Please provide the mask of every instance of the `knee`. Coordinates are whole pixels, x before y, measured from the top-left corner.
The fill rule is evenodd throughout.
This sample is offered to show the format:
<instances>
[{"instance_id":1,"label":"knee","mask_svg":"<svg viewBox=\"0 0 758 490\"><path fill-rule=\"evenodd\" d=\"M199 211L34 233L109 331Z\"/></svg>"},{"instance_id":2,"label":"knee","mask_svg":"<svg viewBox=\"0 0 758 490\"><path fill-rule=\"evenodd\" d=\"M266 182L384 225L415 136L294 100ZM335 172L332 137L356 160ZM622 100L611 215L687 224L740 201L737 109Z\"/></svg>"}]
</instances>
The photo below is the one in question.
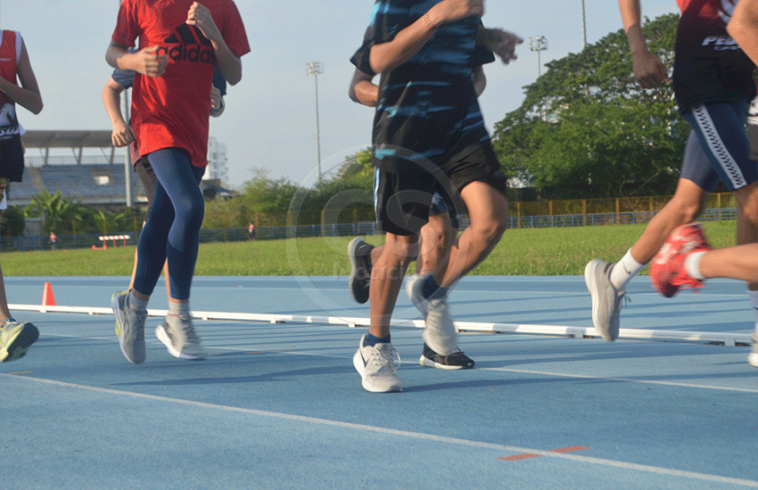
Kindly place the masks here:
<instances>
[{"instance_id":1,"label":"knee","mask_svg":"<svg viewBox=\"0 0 758 490\"><path fill-rule=\"evenodd\" d=\"M176 217L189 226L194 226L198 228L201 227L204 216L204 201L201 199L185 199L182 203L175 211Z\"/></svg>"},{"instance_id":2,"label":"knee","mask_svg":"<svg viewBox=\"0 0 758 490\"><path fill-rule=\"evenodd\" d=\"M507 215L500 216L481 221L477 224L471 223L475 228L476 234L480 236L485 242L490 244L497 243L507 229L508 222Z\"/></svg>"}]
</instances>

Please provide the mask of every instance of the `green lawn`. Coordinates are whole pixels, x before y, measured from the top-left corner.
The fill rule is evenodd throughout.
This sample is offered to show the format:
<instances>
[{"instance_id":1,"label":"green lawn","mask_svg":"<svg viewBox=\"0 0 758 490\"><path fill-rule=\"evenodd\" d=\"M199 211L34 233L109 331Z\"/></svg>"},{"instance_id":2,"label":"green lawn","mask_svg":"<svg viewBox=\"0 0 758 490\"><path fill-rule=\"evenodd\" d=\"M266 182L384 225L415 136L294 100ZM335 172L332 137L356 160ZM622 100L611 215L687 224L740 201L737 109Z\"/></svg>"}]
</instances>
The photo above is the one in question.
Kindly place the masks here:
<instances>
[{"instance_id":1,"label":"green lawn","mask_svg":"<svg viewBox=\"0 0 758 490\"><path fill-rule=\"evenodd\" d=\"M612 260L619 259L643 231L645 225L622 225L567 228L525 229L508 230L489 258L471 273L481 275L582 275L586 262L593 258ZM350 237L336 238L329 237L266 241L201 244L196 271L196 275L348 275L350 271L346 251ZM2 253L0 263L6 276L90 276L130 275L132 270L135 247L100 250L89 249ZM735 221L704 222L707 237L714 247L725 247L734 244ZM377 245L383 241L381 236L366 237L367 242Z\"/></svg>"}]
</instances>

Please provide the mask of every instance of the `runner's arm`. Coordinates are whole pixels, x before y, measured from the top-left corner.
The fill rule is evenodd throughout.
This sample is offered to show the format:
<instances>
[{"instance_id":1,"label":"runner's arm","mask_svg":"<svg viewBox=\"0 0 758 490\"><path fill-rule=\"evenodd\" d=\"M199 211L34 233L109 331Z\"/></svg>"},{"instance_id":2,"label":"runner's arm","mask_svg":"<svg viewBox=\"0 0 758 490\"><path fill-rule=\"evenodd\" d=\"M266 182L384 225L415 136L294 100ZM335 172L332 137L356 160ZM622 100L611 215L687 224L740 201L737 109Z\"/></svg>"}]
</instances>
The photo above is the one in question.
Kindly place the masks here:
<instances>
[{"instance_id":1,"label":"runner's arm","mask_svg":"<svg viewBox=\"0 0 758 490\"><path fill-rule=\"evenodd\" d=\"M17 67L17 72L21 87L1 77L0 78L0 90L10 97L13 101L36 115L40 113L43 107L43 103L37 81L33 71L25 44L22 39L21 51Z\"/></svg>"},{"instance_id":2,"label":"runner's arm","mask_svg":"<svg viewBox=\"0 0 758 490\"><path fill-rule=\"evenodd\" d=\"M758 65L758 1L754 0L741 0L736 6L730 22L727 27L727 31L754 63Z\"/></svg>"},{"instance_id":3,"label":"runner's arm","mask_svg":"<svg viewBox=\"0 0 758 490\"><path fill-rule=\"evenodd\" d=\"M623 23L633 60L633 67L635 78L642 88L651 88L656 86L667 79L666 69L661 60L650 52L643 34L641 23L641 11L640 0L619 0L619 6Z\"/></svg>"}]
</instances>

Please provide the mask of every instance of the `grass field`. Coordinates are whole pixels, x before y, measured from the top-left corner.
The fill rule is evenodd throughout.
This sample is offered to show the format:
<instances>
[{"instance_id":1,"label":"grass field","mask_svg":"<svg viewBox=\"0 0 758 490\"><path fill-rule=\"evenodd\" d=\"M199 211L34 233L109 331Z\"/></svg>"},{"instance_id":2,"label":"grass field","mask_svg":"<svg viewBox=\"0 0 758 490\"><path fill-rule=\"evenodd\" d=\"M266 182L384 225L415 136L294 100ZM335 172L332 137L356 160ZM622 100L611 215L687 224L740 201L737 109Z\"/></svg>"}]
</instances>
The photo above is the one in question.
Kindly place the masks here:
<instances>
[{"instance_id":1,"label":"grass field","mask_svg":"<svg viewBox=\"0 0 758 490\"><path fill-rule=\"evenodd\" d=\"M471 273L479 275L582 275L586 262L593 258L612 260L619 259L642 233L645 225L622 225L567 228L525 229L509 229L489 258ZM319 276L348 275L350 271L346 251L350 237L308 238L272 241L201 244L196 270L197 275L219 276L228 275L315 275ZM89 249L3 253L0 262L5 276L129 276L132 270L135 247L101 249ZM733 245L736 225L734 221L703 223L711 245L718 248ZM364 238L375 246L381 244L384 237L373 236Z\"/></svg>"}]
</instances>

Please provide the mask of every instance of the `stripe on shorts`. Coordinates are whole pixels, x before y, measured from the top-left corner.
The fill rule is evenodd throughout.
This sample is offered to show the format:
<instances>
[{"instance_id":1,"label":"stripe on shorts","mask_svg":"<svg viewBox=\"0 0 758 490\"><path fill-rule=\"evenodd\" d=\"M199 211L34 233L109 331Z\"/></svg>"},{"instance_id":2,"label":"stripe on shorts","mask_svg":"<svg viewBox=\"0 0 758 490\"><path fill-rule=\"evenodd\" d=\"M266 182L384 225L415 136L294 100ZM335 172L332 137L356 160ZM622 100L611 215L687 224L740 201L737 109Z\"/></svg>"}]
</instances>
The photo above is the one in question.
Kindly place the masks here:
<instances>
[{"instance_id":1,"label":"stripe on shorts","mask_svg":"<svg viewBox=\"0 0 758 490\"><path fill-rule=\"evenodd\" d=\"M711 117L707 109L703 104L692 108L692 113L699 128L706 140L709 149L730 180L734 189L742 188L747 184L740 168L721 138Z\"/></svg>"}]
</instances>

